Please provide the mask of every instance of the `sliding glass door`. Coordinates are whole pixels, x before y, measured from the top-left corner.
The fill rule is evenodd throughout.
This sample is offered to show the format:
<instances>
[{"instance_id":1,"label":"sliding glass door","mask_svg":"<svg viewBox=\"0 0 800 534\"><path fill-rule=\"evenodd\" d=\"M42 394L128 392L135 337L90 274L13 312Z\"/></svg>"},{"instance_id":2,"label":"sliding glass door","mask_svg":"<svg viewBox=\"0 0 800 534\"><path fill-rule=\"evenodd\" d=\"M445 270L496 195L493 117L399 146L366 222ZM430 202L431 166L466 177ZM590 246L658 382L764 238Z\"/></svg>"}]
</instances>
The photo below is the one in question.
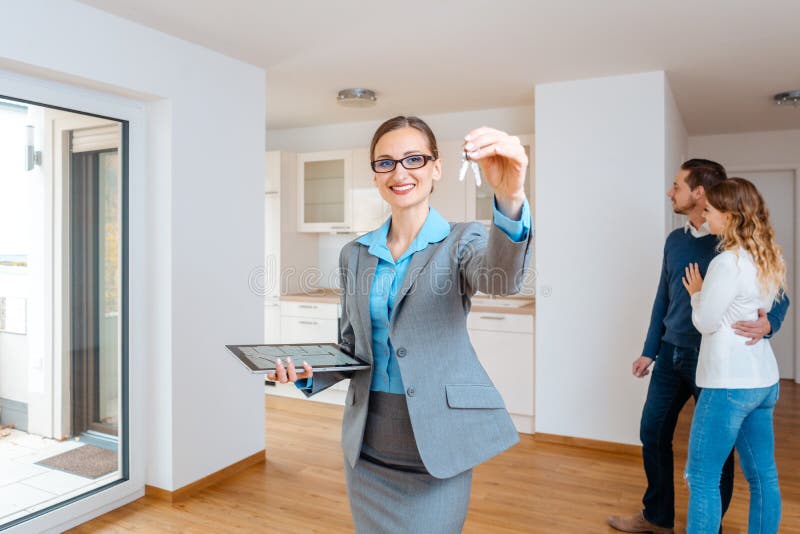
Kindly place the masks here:
<instances>
[{"instance_id":1,"label":"sliding glass door","mask_svg":"<svg viewBox=\"0 0 800 534\"><path fill-rule=\"evenodd\" d=\"M0 344L0 529L19 524L124 483L129 479L130 427L128 404L127 312L126 149L127 126L125 122L0 97Z\"/></svg>"}]
</instances>

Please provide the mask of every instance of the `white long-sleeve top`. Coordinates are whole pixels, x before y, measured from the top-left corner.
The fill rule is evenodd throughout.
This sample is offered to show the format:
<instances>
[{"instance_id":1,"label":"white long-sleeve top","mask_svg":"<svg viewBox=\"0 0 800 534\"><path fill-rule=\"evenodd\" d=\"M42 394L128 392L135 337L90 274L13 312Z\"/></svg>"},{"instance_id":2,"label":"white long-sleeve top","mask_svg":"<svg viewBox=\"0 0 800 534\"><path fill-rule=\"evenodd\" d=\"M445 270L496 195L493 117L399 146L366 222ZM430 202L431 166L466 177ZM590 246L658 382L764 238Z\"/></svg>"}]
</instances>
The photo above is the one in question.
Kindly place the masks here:
<instances>
[{"instance_id":1,"label":"white long-sleeve top","mask_svg":"<svg viewBox=\"0 0 800 534\"><path fill-rule=\"evenodd\" d=\"M774 300L774 295L764 294L758 281L757 269L750 254L741 248L737 251L724 251L711 261L701 291L694 294L691 299L693 323L702 336L696 376L696 384L702 388L746 389L771 386L779 380L778 366L769 341L765 338L753 345L745 345L749 338L735 334L731 326L739 320L753 321L757 319L759 307L768 312Z\"/></svg>"}]
</instances>

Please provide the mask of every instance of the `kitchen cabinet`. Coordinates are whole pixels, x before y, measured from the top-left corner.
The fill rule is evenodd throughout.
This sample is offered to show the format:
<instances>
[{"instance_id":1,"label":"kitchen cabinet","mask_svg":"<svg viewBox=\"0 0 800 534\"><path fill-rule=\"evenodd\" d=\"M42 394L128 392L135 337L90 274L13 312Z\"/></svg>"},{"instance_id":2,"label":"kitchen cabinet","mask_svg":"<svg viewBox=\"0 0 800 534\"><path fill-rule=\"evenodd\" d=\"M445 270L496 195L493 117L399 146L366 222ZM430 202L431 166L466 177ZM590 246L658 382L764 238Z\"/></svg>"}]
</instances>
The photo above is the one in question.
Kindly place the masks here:
<instances>
[{"instance_id":1,"label":"kitchen cabinet","mask_svg":"<svg viewBox=\"0 0 800 534\"><path fill-rule=\"evenodd\" d=\"M382 224L390 214L390 208L377 191L374 182L374 175L370 165L370 155L368 147L349 150L302 153L297 155L297 208L298 230L305 233L361 233L373 230ZM439 156L442 160L442 179L435 183L431 204L447 220L452 222L479 221L490 224L493 206L493 193L486 182L477 187L470 172L463 182L458 180L464 143L458 140L439 142ZM521 135L520 139L527 150L530 163L526 190L531 199L533 190L531 149L533 142L533 135Z\"/></svg>"},{"instance_id":2,"label":"kitchen cabinet","mask_svg":"<svg viewBox=\"0 0 800 534\"><path fill-rule=\"evenodd\" d=\"M277 300L280 295L281 238L281 202L280 193L268 191L265 195L265 251L263 269L263 294L268 299Z\"/></svg>"},{"instance_id":3,"label":"kitchen cabinet","mask_svg":"<svg viewBox=\"0 0 800 534\"><path fill-rule=\"evenodd\" d=\"M468 315L468 329L471 341L480 361L505 401L507 408L520 432L533 433L534 401L534 319L532 315L496 313L473 311Z\"/></svg>"},{"instance_id":4,"label":"kitchen cabinet","mask_svg":"<svg viewBox=\"0 0 800 534\"><path fill-rule=\"evenodd\" d=\"M297 192L298 226L300 232L337 232L351 231L351 197L352 151L332 151L297 154Z\"/></svg>"},{"instance_id":5,"label":"kitchen cabinet","mask_svg":"<svg viewBox=\"0 0 800 534\"><path fill-rule=\"evenodd\" d=\"M280 197L282 154L277 151L270 151L265 154L265 250L262 281L263 294L265 298L264 318L264 343L280 343L280 308L278 299L280 294L280 270L281 260L280 253L281 227L281 195Z\"/></svg>"},{"instance_id":6,"label":"kitchen cabinet","mask_svg":"<svg viewBox=\"0 0 800 534\"><path fill-rule=\"evenodd\" d=\"M282 300L280 304L281 312L280 320L281 338L281 343L336 343L338 339L338 304L332 303L325 303L293 301ZM346 391L349 381L345 380L334 385L333 389ZM303 362L295 362L295 366L301 366Z\"/></svg>"},{"instance_id":7,"label":"kitchen cabinet","mask_svg":"<svg viewBox=\"0 0 800 534\"><path fill-rule=\"evenodd\" d=\"M368 148L359 149L298 154L298 223L300 231L313 233L332 232L360 233L373 230L382 224L391 212L388 205L382 198L375 187Z\"/></svg>"}]
</instances>

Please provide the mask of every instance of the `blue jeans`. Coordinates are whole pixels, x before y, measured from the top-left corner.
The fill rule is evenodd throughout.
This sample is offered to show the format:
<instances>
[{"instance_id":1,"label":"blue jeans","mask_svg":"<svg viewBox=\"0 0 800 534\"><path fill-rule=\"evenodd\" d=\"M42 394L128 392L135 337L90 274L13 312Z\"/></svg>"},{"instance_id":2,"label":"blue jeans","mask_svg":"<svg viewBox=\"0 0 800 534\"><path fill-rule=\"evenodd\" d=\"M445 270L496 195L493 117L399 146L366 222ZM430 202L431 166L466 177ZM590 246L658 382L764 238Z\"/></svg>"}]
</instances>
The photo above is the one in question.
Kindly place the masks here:
<instances>
[{"instance_id":1,"label":"blue jeans","mask_svg":"<svg viewBox=\"0 0 800 534\"><path fill-rule=\"evenodd\" d=\"M770 387L749 389L704 389L695 410L691 430L686 475L690 491L687 525L687 534L716 533L719 526L721 513L718 487L722 465L730 449L734 444L739 454L741 467L750 487L750 504L748 526L748 534L768 534L777 533L781 514L781 499L774 453L773 413L779 394L779 384Z\"/></svg>"},{"instance_id":2,"label":"blue jeans","mask_svg":"<svg viewBox=\"0 0 800 534\"><path fill-rule=\"evenodd\" d=\"M695 377L699 347L681 348L662 341L660 352L654 365L641 420L640 432L644 465L648 485L642 500L644 507L642 513L648 521L658 526L669 528L674 527L674 463L672 441L679 413L691 396L697 400L700 391L695 382ZM718 490L718 498L721 499L723 512L727 510L733 491L733 443L728 449L721 483Z\"/></svg>"}]
</instances>

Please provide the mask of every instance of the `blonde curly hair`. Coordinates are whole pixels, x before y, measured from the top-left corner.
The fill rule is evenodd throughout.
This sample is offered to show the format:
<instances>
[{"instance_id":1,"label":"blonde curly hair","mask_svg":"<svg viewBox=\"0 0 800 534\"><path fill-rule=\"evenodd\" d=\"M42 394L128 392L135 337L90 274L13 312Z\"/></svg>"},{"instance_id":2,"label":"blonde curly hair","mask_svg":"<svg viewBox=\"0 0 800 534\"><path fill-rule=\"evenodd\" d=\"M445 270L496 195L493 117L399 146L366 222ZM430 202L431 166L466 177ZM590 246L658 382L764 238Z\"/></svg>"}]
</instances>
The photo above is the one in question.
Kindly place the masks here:
<instances>
[{"instance_id":1,"label":"blonde curly hair","mask_svg":"<svg viewBox=\"0 0 800 534\"><path fill-rule=\"evenodd\" d=\"M786 285L786 267L781 247L775 242L774 231L769 219L769 211L760 193L750 181L742 178L734 177L723 181L706 191L706 200L720 212L731 215L719 238L718 250L736 250L740 247L750 253L757 268L759 282L763 291L769 295L775 295L779 300L785 295Z\"/></svg>"}]
</instances>

